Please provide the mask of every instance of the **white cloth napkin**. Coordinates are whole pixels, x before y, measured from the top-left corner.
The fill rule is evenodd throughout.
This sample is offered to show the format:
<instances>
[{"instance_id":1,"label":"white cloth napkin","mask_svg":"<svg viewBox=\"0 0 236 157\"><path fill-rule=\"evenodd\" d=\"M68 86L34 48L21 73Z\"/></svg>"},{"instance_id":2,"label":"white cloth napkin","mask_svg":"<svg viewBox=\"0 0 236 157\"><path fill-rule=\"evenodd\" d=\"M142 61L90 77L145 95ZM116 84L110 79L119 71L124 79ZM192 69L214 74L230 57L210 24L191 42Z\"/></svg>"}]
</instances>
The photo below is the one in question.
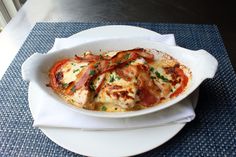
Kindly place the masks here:
<instances>
[{"instance_id":1,"label":"white cloth napkin","mask_svg":"<svg viewBox=\"0 0 236 157\"><path fill-rule=\"evenodd\" d=\"M31 105L36 105L37 111L34 117L34 122L33 126L38 127L55 127L74 128L88 130L113 130L132 129L139 128L156 126L165 125L176 123L184 123L189 122L195 118L194 106L192 105L197 103L193 99L198 95L190 96L177 104L176 104L166 109L153 113L141 116L129 118L120 118L116 119L108 118L100 118L88 116L84 115L72 110L67 107L52 102L56 101L46 95L44 92L40 92L38 97L45 98L36 101ZM53 48L48 52L52 52L56 50L72 47L85 42L92 41L98 39L79 38L76 36L72 36L67 38L56 39ZM158 35L153 36L145 37L135 37L135 39L156 41L165 43L171 45L175 45L175 40L173 34L163 35ZM107 37L103 37L102 39Z\"/></svg>"},{"instance_id":2,"label":"white cloth napkin","mask_svg":"<svg viewBox=\"0 0 236 157\"><path fill-rule=\"evenodd\" d=\"M117 37L114 37L112 38L104 35L103 37L89 38L82 36L80 36L76 34L68 38L56 38L54 44L52 48L49 52L49 53L57 50L69 48L76 46L83 43L94 41L102 39L107 39L107 38L111 39L115 39ZM168 45L176 45L175 39L173 34L167 34L163 35L157 34L158 35L146 36L132 36L133 39L142 40L154 41L158 42L162 42ZM119 38L130 38L129 36L125 35L120 35Z\"/></svg>"}]
</instances>

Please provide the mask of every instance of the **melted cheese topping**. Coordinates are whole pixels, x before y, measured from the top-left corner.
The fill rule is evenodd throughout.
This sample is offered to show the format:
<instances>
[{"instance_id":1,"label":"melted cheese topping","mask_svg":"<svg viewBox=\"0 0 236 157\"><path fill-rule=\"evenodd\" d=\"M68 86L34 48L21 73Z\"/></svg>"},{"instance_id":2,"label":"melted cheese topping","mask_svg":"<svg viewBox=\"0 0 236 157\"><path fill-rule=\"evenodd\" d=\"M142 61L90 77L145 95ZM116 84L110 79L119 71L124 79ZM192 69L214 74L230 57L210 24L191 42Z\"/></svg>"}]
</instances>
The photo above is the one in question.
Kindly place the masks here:
<instances>
[{"instance_id":1,"label":"melted cheese topping","mask_svg":"<svg viewBox=\"0 0 236 157\"><path fill-rule=\"evenodd\" d=\"M62 80L60 80L61 83L68 84L73 81L76 80L76 76L80 73L82 69L88 65L88 62L78 62L73 60L71 61L70 61L63 65L59 70L59 71L63 73L63 77Z\"/></svg>"},{"instance_id":2,"label":"melted cheese topping","mask_svg":"<svg viewBox=\"0 0 236 157\"><path fill-rule=\"evenodd\" d=\"M116 73L117 72L113 72L111 73L107 73L106 76L104 84L95 101L104 104L108 105L111 104L122 107L123 108L133 107L135 103L136 95L137 91L137 87L136 85L137 81L135 78L130 81L127 81L119 77Z\"/></svg>"},{"instance_id":3,"label":"melted cheese topping","mask_svg":"<svg viewBox=\"0 0 236 157\"><path fill-rule=\"evenodd\" d=\"M64 97L68 102L78 107L83 107L83 104L87 103L89 100L89 96L88 98L89 94L89 91L83 88L82 89L76 90L76 91L73 95L69 95Z\"/></svg>"},{"instance_id":4,"label":"melted cheese topping","mask_svg":"<svg viewBox=\"0 0 236 157\"><path fill-rule=\"evenodd\" d=\"M137 65L142 64L146 64L146 62L143 58L139 58L134 61L130 63L132 64L130 65Z\"/></svg>"},{"instance_id":5,"label":"melted cheese topping","mask_svg":"<svg viewBox=\"0 0 236 157\"><path fill-rule=\"evenodd\" d=\"M75 60L71 60L63 65L58 71L59 72L63 73L63 76L61 80L60 81L62 85L68 86L69 84L70 83L76 80L76 76L81 72L83 68L84 68L89 64L86 62L79 62ZM63 97L70 103L78 107L82 107L83 105L84 104L88 102L89 97L89 92L87 89L83 88L82 88L78 90L77 90L71 95L60 95Z\"/></svg>"},{"instance_id":6,"label":"melted cheese topping","mask_svg":"<svg viewBox=\"0 0 236 157\"><path fill-rule=\"evenodd\" d=\"M106 107L106 111L110 112L113 111L124 111L124 109L133 108L136 102L138 101L137 94L138 89L137 88L137 80L134 76L130 81L127 81L119 76L116 72L112 72L106 73L105 81L101 90L98 94L97 99L96 97L95 101L101 103L104 108L104 106ZM139 58L129 64L135 66L139 64L145 64L146 62L143 58ZM115 51L111 54L114 55ZM102 109L103 108L99 109L102 110Z\"/></svg>"},{"instance_id":7,"label":"melted cheese topping","mask_svg":"<svg viewBox=\"0 0 236 157\"><path fill-rule=\"evenodd\" d=\"M72 84L73 85L81 71L89 65L89 62L79 62L78 60L72 59L67 62L60 67L56 72L60 74L57 79L59 85L62 91L57 93L61 96L68 102L80 108L85 108L95 110L105 111L110 112L121 112L131 110L138 106L139 107L146 107L136 103L142 100L139 96L140 90L137 77L139 71L137 70L140 65L150 68L149 72L146 68L147 73L144 78L148 78L146 82L144 81L145 86L151 82L161 90L160 95L160 99L164 98L164 99L168 100L175 89L179 88L180 84L178 83L174 85L171 85L172 75L166 71L165 67L173 67L178 62L165 53L159 53L153 62L148 63L145 59L140 57L135 60L130 62L120 70L124 72L124 76L115 70L100 74L97 78L93 78L88 87L83 86L83 87L76 90L71 94L65 94L66 89ZM110 57L115 56L118 51L114 51L104 54ZM188 68L183 67L185 73L188 73ZM149 93L146 95L150 95Z\"/></svg>"}]
</instances>

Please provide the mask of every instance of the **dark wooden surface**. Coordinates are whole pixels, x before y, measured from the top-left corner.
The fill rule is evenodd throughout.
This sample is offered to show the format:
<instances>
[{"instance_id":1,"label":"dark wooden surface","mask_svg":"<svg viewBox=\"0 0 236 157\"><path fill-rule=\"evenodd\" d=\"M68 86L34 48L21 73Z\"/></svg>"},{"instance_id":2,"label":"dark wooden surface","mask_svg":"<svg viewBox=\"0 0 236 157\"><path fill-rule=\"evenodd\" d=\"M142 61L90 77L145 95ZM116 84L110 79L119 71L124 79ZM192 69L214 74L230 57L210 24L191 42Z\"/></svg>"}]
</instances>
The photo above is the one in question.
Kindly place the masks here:
<instances>
[{"instance_id":1,"label":"dark wooden surface","mask_svg":"<svg viewBox=\"0 0 236 157\"><path fill-rule=\"evenodd\" d=\"M197 0L108 0L77 0L80 2L72 4L77 6L77 10L78 20L82 22L116 21L143 22L151 22L174 23L183 23L206 24L216 24L218 27L231 60L234 70L236 70L236 18L236 12L233 3L229 1Z\"/></svg>"}]
</instances>

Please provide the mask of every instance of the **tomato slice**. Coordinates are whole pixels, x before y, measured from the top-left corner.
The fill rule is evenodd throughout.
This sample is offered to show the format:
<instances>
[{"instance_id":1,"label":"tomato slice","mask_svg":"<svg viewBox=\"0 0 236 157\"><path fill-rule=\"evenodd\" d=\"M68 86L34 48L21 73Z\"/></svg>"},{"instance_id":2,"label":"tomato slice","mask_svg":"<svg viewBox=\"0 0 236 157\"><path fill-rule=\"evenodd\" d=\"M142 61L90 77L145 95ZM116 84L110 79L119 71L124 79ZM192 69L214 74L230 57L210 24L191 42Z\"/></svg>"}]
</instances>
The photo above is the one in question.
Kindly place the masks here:
<instances>
[{"instance_id":1,"label":"tomato slice","mask_svg":"<svg viewBox=\"0 0 236 157\"><path fill-rule=\"evenodd\" d=\"M176 67L175 70L175 72L179 75L181 79L181 83L179 87L174 91L175 92L171 94L170 97L176 97L177 96L184 90L188 83L188 77L187 77L182 69Z\"/></svg>"},{"instance_id":2,"label":"tomato slice","mask_svg":"<svg viewBox=\"0 0 236 157\"><path fill-rule=\"evenodd\" d=\"M56 77L56 73L59 68L67 62L70 60L68 59L65 59L61 60L55 63L54 65L50 70L49 74L50 82L50 86L54 89L56 90L58 87L58 83Z\"/></svg>"}]
</instances>

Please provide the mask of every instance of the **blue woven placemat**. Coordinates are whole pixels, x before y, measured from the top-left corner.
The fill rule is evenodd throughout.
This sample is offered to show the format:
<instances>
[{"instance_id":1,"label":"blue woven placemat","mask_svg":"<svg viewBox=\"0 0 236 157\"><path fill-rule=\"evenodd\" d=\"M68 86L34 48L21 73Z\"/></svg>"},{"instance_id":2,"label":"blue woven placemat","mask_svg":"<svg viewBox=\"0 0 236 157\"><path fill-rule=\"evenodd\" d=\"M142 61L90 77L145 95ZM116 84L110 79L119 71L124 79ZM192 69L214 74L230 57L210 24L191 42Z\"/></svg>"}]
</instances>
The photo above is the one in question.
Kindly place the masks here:
<instances>
[{"instance_id":1,"label":"blue woven placemat","mask_svg":"<svg viewBox=\"0 0 236 157\"><path fill-rule=\"evenodd\" d=\"M151 151L140 155L141 156L217 156L236 156L236 77L223 44L221 37L216 26L212 25L176 24L131 23L37 23L33 29L17 55L11 64L3 78L0 82L0 156L75 156L77 155L62 148L51 141L38 129L32 127L33 120L29 109L27 100L28 84L21 79L21 64L34 52L38 52L45 53L51 48L54 42L55 38L64 38L72 35L80 31L97 26L113 24L126 24L138 26L146 28L163 34L168 33L175 33L177 45L194 50L201 49L205 49L217 58L219 65L218 71L214 79L205 81L200 87L200 96L196 112L197 115L195 120L185 126L183 130L172 139L163 145Z\"/></svg>"}]
</instances>

